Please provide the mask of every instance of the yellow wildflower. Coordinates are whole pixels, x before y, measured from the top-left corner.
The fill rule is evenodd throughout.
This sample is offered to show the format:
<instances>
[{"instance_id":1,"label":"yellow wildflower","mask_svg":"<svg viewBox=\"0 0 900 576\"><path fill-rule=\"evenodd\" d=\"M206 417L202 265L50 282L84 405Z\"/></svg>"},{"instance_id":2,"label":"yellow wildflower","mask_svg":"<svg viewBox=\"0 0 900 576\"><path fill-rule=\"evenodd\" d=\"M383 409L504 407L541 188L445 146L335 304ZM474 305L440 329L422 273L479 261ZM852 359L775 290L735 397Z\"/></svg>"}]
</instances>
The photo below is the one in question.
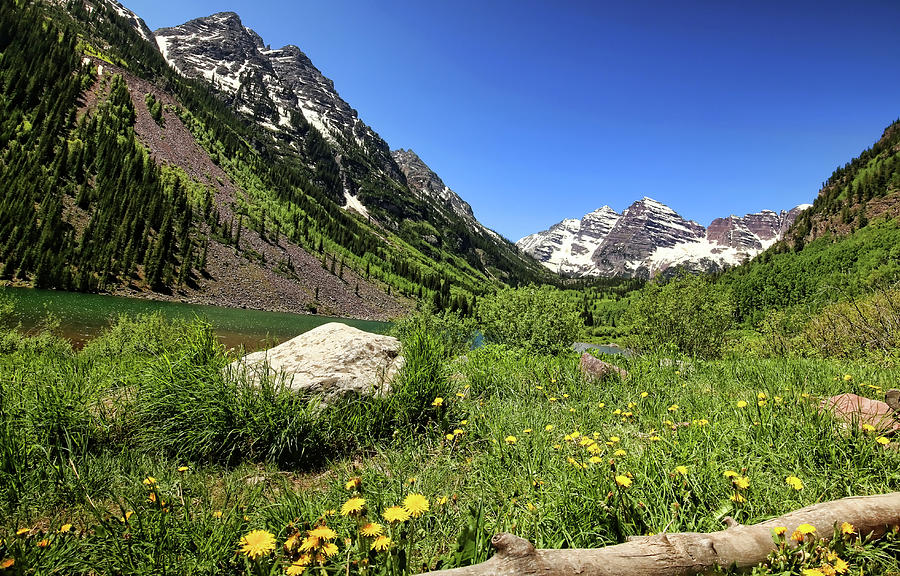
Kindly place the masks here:
<instances>
[{"instance_id":1,"label":"yellow wildflower","mask_svg":"<svg viewBox=\"0 0 900 576\"><path fill-rule=\"evenodd\" d=\"M788 476L786 479L786 483L793 488L798 491L802 490L804 487L802 480L795 476Z\"/></svg>"},{"instance_id":2,"label":"yellow wildflower","mask_svg":"<svg viewBox=\"0 0 900 576\"><path fill-rule=\"evenodd\" d=\"M533 430L531 428L527 428L523 430L524 435L525 434L530 434Z\"/></svg>"},{"instance_id":3,"label":"yellow wildflower","mask_svg":"<svg viewBox=\"0 0 900 576\"><path fill-rule=\"evenodd\" d=\"M300 552L312 551L318 548L321 543L321 539L315 536L307 536L303 541L300 546Z\"/></svg>"},{"instance_id":4,"label":"yellow wildflower","mask_svg":"<svg viewBox=\"0 0 900 576\"><path fill-rule=\"evenodd\" d=\"M841 558L837 558L834 562L833 565L835 572L839 574L845 574L849 570L849 566L847 562Z\"/></svg>"},{"instance_id":5,"label":"yellow wildflower","mask_svg":"<svg viewBox=\"0 0 900 576\"><path fill-rule=\"evenodd\" d=\"M872 425L867 423L865 423L861 425L862 430L866 431L867 432L873 432L877 429Z\"/></svg>"},{"instance_id":6,"label":"yellow wildflower","mask_svg":"<svg viewBox=\"0 0 900 576\"><path fill-rule=\"evenodd\" d=\"M778 536L785 534L787 530L786 527L780 526L773 528L773 533Z\"/></svg>"},{"instance_id":7,"label":"yellow wildflower","mask_svg":"<svg viewBox=\"0 0 900 576\"><path fill-rule=\"evenodd\" d=\"M44 548L48 546L49 544L49 540L45 538L45 539L40 540L36 545L37 547Z\"/></svg>"},{"instance_id":8,"label":"yellow wildflower","mask_svg":"<svg viewBox=\"0 0 900 576\"><path fill-rule=\"evenodd\" d=\"M615 475L615 481L617 485L627 488L632 485L632 480L628 477L624 475Z\"/></svg>"},{"instance_id":9,"label":"yellow wildflower","mask_svg":"<svg viewBox=\"0 0 900 576\"><path fill-rule=\"evenodd\" d=\"M807 569L802 569L801 576L825 576L824 572L817 568L811 568Z\"/></svg>"},{"instance_id":10,"label":"yellow wildflower","mask_svg":"<svg viewBox=\"0 0 900 576\"><path fill-rule=\"evenodd\" d=\"M722 474L726 477L733 478L739 476L738 473L731 470L727 470Z\"/></svg>"},{"instance_id":11,"label":"yellow wildflower","mask_svg":"<svg viewBox=\"0 0 900 576\"><path fill-rule=\"evenodd\" d=\"M183 473L189 470L189 467L187 466L181 466L177 468L177 471Z\"/></svg>"},{"instance_id":12,"label":"yellow wildflower","mask_svg":"<svg viewBox=\"0 0 900 576\"><path fill-rule=\"evenodd\" d=\"M372 544L371 547L372 550L381 551L385 551L389 549L392 542L390 537L382 535L379 535Z\"/></svg>"},{"instance_id":13,"label":"yellow wildflower","mask_svg":"<svg viewBox=\"0 0 900 576\"><path fill-rule=\"evenodd\" d=\"M155 486L157 484L157 480L153 477L152 476L148 476L143 480L143 484L148 486L149 487Z\"/></svg>"},{"instance_id":14,"label":"yellow wildflower","mask_svg":"<svg viewBox=\"0 0 900 576\"><path fill-rule=\"evenodd\" d=\"M843 379L845 381L850 381L852 380L852 376L849 374L844 374Z\"/></svg>"},{"instance_id":15,"label":"yellow wildflower","mask_svg":"<svg viewBox=\"0 0 900 576\"><path fill-rule=\"evenodd\" d=\"M66 533L70 531L72 529L72 525L71 523L67 523L67 524L62 525L59 531L62 533Z\"/></svg>"},{"instance_id":16,"label":"yellow wildflower","mask_svg":"<svg viewBox=\"0 0 900 576\"><path fill-rule=\"evenodd\" d=\"M403 506L413 518L418 518L425 512L429 510L429 502L422 494L411 493L403 500Z\"/></svg>"},{"instance_id":17,"label":"yellow wildflower","mask_svg":"<svg viewBox=\"0 0 900 576\"><path fill-rule=\"evenodd\" d=\"M746 499L742 494L738 493L735 493L730 496L730 498L733 502L740 503L745 503Z\"/></svg>"},{"instance_id":18,"label":"yellow wildflower","mask_svg":"<svg viewBox=\"0 0 900 576\"><path fill-rule=\"evenodd\" d=\"M263 530L254 530L241 537L239 552L254 560L270 553L275 549L275 536L270 532Z\"/></svg>"},{"instance_id":19,"label":"yellow wildflower","mask_svg":"<svg viewBox=\"0 0 900 576\"><path fill-rule=\"evenodd\" d=\"M441 397L436 397L432 403L432 406L438 407L442 406L444 399Z\"/></svg>"},{"instance_id":20,"label":"yellow wildflower","mask_svg":"<svg viewBox=\"0 0 900 576\"><path fill-rule=\"evenodd\" d=\"M545 432L546 431L549 432L553 430L555 425L549 424L544 427Z\"/></svg>"},{"instance_id":21,"label":"yellow wildflower","mask_svg":"<svg viewBox=\"0 0 900 576\"><path fill-rule=\"evenodd\" d=\"M308 554L304 554L287 567L286 572L287 576L299 576L303 574L306 568L311 561L312 560Z\"/></svg>"},{"instance_id":22,"label":"yellow wildflower","mask_svg":"<svg viewBox=\"0 0 900 576\"><path fill-rule=\"evenodd\" d=\"M876 438L876 442L882 445L886 445L889 444L889 439L883 436Z\"/></svg>"},{"instance_id":23,"label":"yellow wildflower","mask_svg":"<svg viewBox=\"0 0 900 576\"><path fill-rule=\"evenodd\" d=\"M16 536L21 536L29 533L32 530L29 528L21 528L16 531Z\"/></svg>"},{"instance_id":24,"label":"yellow wildflower","mask_svg":"<svg viewBox=\"0 0 900 576\"><path fill-rule=\"evenodd\" d=\"M675 467L675 472L684 476L688 476L688 470L686 466L680 465Z\"/></svg>"},{"instance_id":25,"label":"yellow wildflower","mask_svg":"<svg viewBox=\"0 0 900 576\"><path fill-rule=\"evenodd\" d=\"M747 401L741 400L737 402L737 407L742 409L746 407L749 404L746 402Z\"/></svg>"},{"instance_id":26,"label":"yellow wildflower","mask_svg":"<svg viewBox=\"0 0 900 576\"><path fill-rule=\"evenodd\" d=\"M512 435L508 435L504 440L507 444L515 444L517 440L517 438L516 437Z\"/></svg>"},{"instance_id":27,"label":"yellow wildflower","mask_svg":"<svg viewBox=\"0 0 900 576\"><path fill-rule=\"evenodd\" d=\"M347 500L342 506L340 512L342 516L355 515L361 513L365 507L365 500L360 497L354 497Z\"/></svg>"},{"instance_id":28,"label":"yellow wildflower","mask_svg":"<svg viewBox=\"0 0 900 576\"><path fill-rule=\"evenodd\" d=\"M605 403L603 402L599 402L598 404L598 408L603 408L605 407Z\"/></svg>"},{"instance_id":29,"label":"yellow wildflower","mask_svg":"<svg viewBox=\"0 0 900 576\"><path fill-rule=\"evenodd\" d=\"M641 392L640 397L642 398L646 398L648 395L649 394L645 391L646 392Z\"/></svg>"},{"instance_id":30,"label":"yellow wildflower","mask_svg":"<svg viewBox=\"0 0 900 576\"><path fill-rule=\"evenodd\" d=\"M596 456L592 456L589 458L589 462L593 464L598 464L602 462L603 461L601 457Z\"/></svg>"},{"instance_id":31,"label":"yellow wildflower","mask_svg":"<svg viewBox=\"0 0 900 576\"><path fill-rule=\"evenodd\" d=\"M332 542L328 542L321 548L322 552L324 552L325 556L329 557L333 556L338 553L338 548L336 544Z\"/></svg>"},{"instance_id":32,"label":"yellow wildflower","mask_svg":"<svg viewBox=\"0 0 900 576\"><path fill-rule=\"evenodd\" d=\"M733 479L734 485L739 489L747 489L750 483L747 477L738 476Z\"/></svg>"},{"instance_id":33,"label":"yellow wildflower","mask_svg":"<svg viewBox=\"0 0 900 576\"><path fill-rule=\"evenodd\" d=\"M842 534L847 535L851 535L855 532L855 528L854 527L851 523L847 522L843 522L841 525L841 530Z\"/></svg>"},{"instance_id":34,"label":"yellow wildflower","mask_svg":"<svg viewBox=\"0 0 900 576\"><path fill-rule=\"evenodd\" d=\"M625 450L619 449L620 450L616 450L613 455L617 457L621 457L627 455L627 453Z\"/></svg>"},{"instance_id":35,"label":"yellow wildflower","mask_svg":"<svg viewBox=\"0 0 900 576\"><path fill-rule=\"evenodd\" d=\"M671 406L667 408L668 411L673 412L677 411L679 408L678 404L672 404Z\"/></svg>"},{"instance_id":36,"label":"yellow wildflower","mask_svg":"<svg viewBox=\"0 0 900 576\"><path fill-rule=\"evenodd\" d=\"M330 540L335 539L337 535L335 531L325 525L321 525L308 532L309 536L326 540Z\"/></svg>"},{"instance_id":37,"label":"yellow wildflower","mask_svg":"<svg viewBox=\"0 0 900 576\"><path fill-rule=\"evenodd\" d=\"M13 558L6 558L1 561L0 562L0 570L6 570L12 567L15 563L15 559Z\"/></svg>"},{"instance_id":38,"label":"yellow wildflower","mask_svg":"<svg viewBox=\"0 0 900 576\"><path fill-rule=\"evenodd\" d=\"M353 477L346 482L344 486L345 490L349 491L357 489L361 486L361 478L357 477Z\"/></svg>"}]
</instances>

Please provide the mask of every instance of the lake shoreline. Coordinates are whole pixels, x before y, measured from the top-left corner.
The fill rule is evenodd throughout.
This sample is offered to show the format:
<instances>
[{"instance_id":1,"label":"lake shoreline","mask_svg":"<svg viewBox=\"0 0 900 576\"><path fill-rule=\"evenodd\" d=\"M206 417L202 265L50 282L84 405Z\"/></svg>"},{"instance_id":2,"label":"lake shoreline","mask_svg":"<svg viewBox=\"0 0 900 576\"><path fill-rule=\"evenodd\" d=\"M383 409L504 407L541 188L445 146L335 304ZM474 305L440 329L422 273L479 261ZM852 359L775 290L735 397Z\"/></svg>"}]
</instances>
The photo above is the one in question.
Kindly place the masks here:
<instances>
[{"instance_id":1,"label":"lake shoreline","mask_svg":"<svg viewBox=\"0 0 900 576\"><path fill-rule=\"evenodd\" d=\"M392 322L399 317L390 315L354 315L328 310L321 310L317 312L312 312L306 307L305 303L297 302L295 306L284 306L272 305L260 306L243 303L235 303L224 298L220 298L210 295L204 295L196 291L191 293L174 291L169 294L119 286L112 290L96 292L82 292L63 290L52 288L36 289L30 282L0 280L0 290L7 288L35 290L42 290L70 294L93 294L97 295L139 299L154 302L176 303L188 305L209 306L239 310L293 314L308 316L328 316L341 319L380 322Z\"/></svg>"}]
</instances>

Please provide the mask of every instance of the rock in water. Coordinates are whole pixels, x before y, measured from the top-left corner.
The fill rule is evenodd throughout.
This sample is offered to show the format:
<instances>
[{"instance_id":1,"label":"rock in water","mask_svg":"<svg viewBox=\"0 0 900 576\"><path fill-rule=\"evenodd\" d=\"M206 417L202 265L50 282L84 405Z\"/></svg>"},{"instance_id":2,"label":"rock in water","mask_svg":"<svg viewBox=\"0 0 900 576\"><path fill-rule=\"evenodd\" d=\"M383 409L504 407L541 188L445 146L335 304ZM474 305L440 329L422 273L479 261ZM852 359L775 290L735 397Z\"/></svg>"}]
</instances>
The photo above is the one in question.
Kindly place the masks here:
<instances>
[{"instance_id":1,"label":"rock in water","mask_svg":"<svg viewBox=\"0 0 900 576\"><path fill-rule=\"evenodd\" d=\"M403 365L400 341L393 337L369 333L340 323L328 323L298 336L273 348L248 354L230 365L231 374L244 375L253 382L258 382L267 375L280 379L291 389L321 394L327 399L348 394L382 394L389 391L390 382Z\"/></svg>"},{"instance_id":2,"label":"rock in water","mask_svg":"<svg viewBox=\"0 0 900 576\"><path fill-rule=\"evenodd\" d=\"M602 380L614 375L617 375L623 379L627 378L628 372L621 368L612 364L600 360L588 353L584 353L581 357L580 362L580 369L587 378Z\"/></svg>"}]
</instances>

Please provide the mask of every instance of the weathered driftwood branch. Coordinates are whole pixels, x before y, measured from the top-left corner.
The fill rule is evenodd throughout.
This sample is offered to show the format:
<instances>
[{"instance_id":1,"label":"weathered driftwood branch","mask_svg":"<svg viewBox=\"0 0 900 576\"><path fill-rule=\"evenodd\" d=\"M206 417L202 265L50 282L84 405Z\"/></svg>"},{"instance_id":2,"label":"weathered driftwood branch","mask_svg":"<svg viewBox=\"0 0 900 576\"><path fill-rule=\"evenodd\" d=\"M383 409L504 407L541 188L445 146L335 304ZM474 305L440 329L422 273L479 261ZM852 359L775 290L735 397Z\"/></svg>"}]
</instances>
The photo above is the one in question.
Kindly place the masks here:
<instances>
[{"instance_id":1,"label":"weathered driftwood branch","mask_svg":"<svg viewBox=\"0 0 900 576\"><path fill-rule=\"evenodd\" d=\"M615 575L680 576L704 573L718 566L749 568L763 562L775 546L772 533L773 527L784 526L789 536L801 523L814 525L820 537L831 538L835 526L847 522L853 524L858 534L879 537L889 528L900 525L900 491L889 494L848 498L812 505L755 525L741 525L731 520L727 529L711 533L672 533L636 538L626 543L595 549L536 549L528 541L508 533L496 534L491 541L496 553L490 560L473 566L430 572L426 576L516 576L529 575L552 576L611 576Z\"/></svg>"}]
</instances>

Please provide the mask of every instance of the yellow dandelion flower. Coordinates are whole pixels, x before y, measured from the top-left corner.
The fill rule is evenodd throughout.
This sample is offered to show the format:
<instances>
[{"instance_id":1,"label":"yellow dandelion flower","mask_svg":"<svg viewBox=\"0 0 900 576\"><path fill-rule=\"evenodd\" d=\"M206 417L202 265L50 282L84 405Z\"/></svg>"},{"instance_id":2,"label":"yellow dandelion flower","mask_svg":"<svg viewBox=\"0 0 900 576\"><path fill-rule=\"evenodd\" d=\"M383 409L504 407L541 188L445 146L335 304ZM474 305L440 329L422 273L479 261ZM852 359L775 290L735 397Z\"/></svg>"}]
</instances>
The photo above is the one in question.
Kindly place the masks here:
<instances>
[{"instance_id":1,"label":"yellow dandelion flower","mask_svg":"<svg viewBox=\"0 0 900 576\"><path fill-rule=\"evenodd\" d=\"M439 497L436 501L436 504L441 506L447 504L448 500L450 499L446 496L441 496L443 497Z\"/></svg>"},{"instance_id":2,"label":"yellow dandelion flower","mask_svg":"<svg viewBox=\"0 0 900 576\"><path fill-rule=\"evenodd\" d=\"M436 397L432 403L432 406L439 407L443 404L444 400L442 397Z\"/></svg>"},{"instance_id":3,"label":"yellow dandelion flower","mask_svg":"<svg viewBox=\"0 0 900 576\"><path fill-rule=\"evenodd\" d=\"M889 439L883 436L876 438L876 442L881 445L885 445L885 446L889 444Z\"/></svg>"},{"instance_id":4,"label":"yellow dandelion flower","mask_svg":"<svg viewBox=\"0 0 900 576\"><path fill-rule=\"evenodd\" d=\"M609 439L609 441L613 443L617 443L620 442L620 438L617 436L611 436Z\"/></svg>"},{"instance_id":5,"label":"yellow dandelion flower","mask_svg":"<svg viewBox=\"0 0 900 576\"><path fill-rule=\"evenodd\" d=\"M802 576L825 576L824 572L818 568L808 568L801 571Z\"/></svg>"},{"instance_id":6,"label":"yellow dandelion flower","mask_svg":"<svg viewBox=\"0 0 900 576\"><path fill-rule=\"evenodd\" d=\"M805 535L812 534L816 533L816 528L812 525L807 523L803 523L797 527L797 531Z\"/></svg>"},{"instance_id":7,"label":"yellow dandelion flower","mask_svg":"<svg viewBox=\"0 0 900 576\"><path fill-rule=\"evenodd\" d=\"M329 557L333 556L338 553L338 547L334 542L329 542L324 545L321 549L325 556Z\"/></svg>"},{"instance_id":8,"label":"yellow dandelion flower","mask_svg":"<svg viewBox=\"0 0 900 576\"><path fill-rule=\"evenodd\" d=\"M360 533L364 536L369 537L373 537L380 536L383 532L383 526L378 523L370 522L360 528Z\"/></svg>"},{"instance_id":9,"label":"yellow dandelion flower","mask_svg":"<svg viewBox=\"0 0 900 576\"><path fill-rule=\"evenodd\" d=\"M758 404L758 406L762 407L766 406L767 402L766 400L759 400L757 404Z\"/></svg>"},{"instance_id":10,"label":"yellow dandelion flower","mask_svg":"<svg viewBox=\"0 0 900 576\"><path fill-rule=\"evenodd\" d=\"M382 535L379 535L372 544L371 547L372 550L381 551L385 551L389 549L392 543L392 541L390 537Z\"/></svg>"},{"instance_id":11,"label":"yellow dandelion flower","mask_svg":"<svg viewBox=\"0 0 900 576\"><path fill-rule=\"evenodd\" d=\"M295 532L290 535L285 541L283 547L289 552L293 551L300 543L300 537L299 533Z\"/></svg>"},{"instance_id":12,"label":"yellow dandelion flower","mask_svg":"<svg viewBox=\"0 0 900 576\"><path fill-rule=\"evenodd\" d=\"M455 438L455 437L452 433L448 433L445 435L445 439L449 442L452 442Z\"/></svg>"},{"instance_id":13,"label":"yellow dandelion flower","mask_svg":"<svg viewBox=\"0 0 900 576\"><path fill-rule=\"evenodd\" d=\"M307 536L300 545L300 552L312 551L318 548L321 543L321 539L315 536Z\"/></svg>"},{"instance_id":14,"label":"yellow dandelion flower","mask_svg":"<svg viewBox=\"0 0 900 576\"><path fill-rule=\"evenodd\" d=\"M603 450L600 445L596 444L598 443L593 443L587 447L587 451L592 454L595 455L600 454Z\"/></svg>"},{"instance_id":15,"label":"yellow dandelion flower","mask_svg":"<svg viewBox=\"0 0 900 576\"><path fill-rule=\"evenodd\" d=\"M746 407L747 407L748 403L746 401L742 400L741 400L737 402L737 407L742 409Z\"/></svg>"},{"instance_id":16,"label":"yellow dandelion flower","mask_svg":"<svg viewBox=\"0 0 900 576\"><path fill-rule=\"evenodd\" d=\"M617 457L621 457L627 455L627 453L625 450L619 449L614 452L613 455Z\"/></svg>"},{"instance_id":17,"label":"yellow dandelion flower","mask_svg":"<svg viewBox=\"0 0 900 576\"><path fill-rule=\"evenodd\" d=\"M557 400L557 398L555 397L550 397L548 398L549 402L556 402Z\"/></svg>"},{"instance_id":18,"label":"yellow dandelion flower","mask_svg":"<svg viewBox=\"0 0 900 576\"><path fill-rule=\"evenodd\" d=\"M640 396L641 398L645 398L648 397L648 393L645 391L643 392L641 392Z\"/></svg>"},{"instance_id":19,"label":"yellow dandelion flower","mask_svg":"<svg viewBox=\"0 0 900 576\"><path fill-rule=\"evenodd\" d=\"M549 424L544 427L544 429L547 433L548 432L552 431L554 429L554 425L550 424Z\"/></svg>"},{"instance_id":20,"label":"yellow dandelion flower","mask_svg":"<svg viewBox=\"0 0 900 576\"><path fill-rule=\"evenodd\" d=\"M653 435L649 437L650 442L651 441L658 441L662 439L660 437L656 435Z\"/></svg>"},{"instance_id":21,"label":"yellow dandelion flower","mask_svg":"<svg viewBox=\"0 0 900 576\"><path fill-rule=\"evenodd\" d=\"M459 398L464 398L465 396L465 394L461 392L457 392L456 395Z\"/></svg>"},{"instance_id":22,"label":"yellow dandelion flower","mask_svg":"<svg viewBox=\"0 0 900 576\"><path fill-rule=\"evenodd\" d=\"M403 506L413 518L417 518L429 510L429 502L422 494L411 493L403 500Z\"/></svg>"},{"instance_id":23,"label":"yellow dandelion flower","mask_svg":"<svg viewBox=\"0 0 900 576\"><path fill-rule=\"evenodd\" d=\"M861 425L862 430L866 431L867 432L873 432L877 429L872 425L867 423L865 423Z\"/></svg>"},{"instance_id":24,"label":"yellow dandelion flower","mask_svg":"<svg viewBox=\"0 0 900 576\"><path fill-rule=\"evenodd\" d=\"M747 477L738 476L733 479L733 484L739 489L748 489L750 482Z\"/></svg>"},{"instance_id":25,"label":"yellow dandelion flower","mask_svg":"<svg viewBox=\"0 0 900 576\"><path fill-rule=\"evenodd\" d=\"M254 530L241 537L239 552L252 559L256 559L272 552L275 548L275 535L265 530Z\"/></svg>"},{"instance_id":26,"label":"yellow dandelion flower","mask_svg":"<svg viewBox=\"0 0 900 576\"><path fill-rule=\"evenodd\" d=\"M849 374L844 374L843 379L845 381L850 381L852 380L852 376Z\"/></svg>"},{"instance_id":27,"label":"yellow dandelion flower","mask_svg":"<svg viewBox=\"0 0 900 576\"><path fill-rule=\"evenodd\" d=\"M854 526L851 523L847 522L843 522L841 525L841 530L842 534L846 535L850 535L854 534L855 530Z\"/></svg>"},{"instance_id":28,"label":"yellow dandelion flower","mask_svg":"<svg viewBox=\"0 0 900 576\"><path fill-rule=\"evenodd\" d=\"M183 473L189 470L189 467L187 466L181 466L177 468L177 471Z\"/></svg>"},{"instance_id":29,"label":"yellow dandelion flower","mask_svg":"<svg viewBox=\"0 0 900 576\"><path fill-rule=\"evenodd\" d=\"M143 480L143 484L149 487L155 486L157 484L157 480L153 477L152 476L148 476Z\"/></svg>"},{"instance_id":30,"label":"yellow dandelion flower","mask_svg":"<svg viewBox=\"0 0 900 576\"><path fill-rule=\"evenodd\" d=\"M780 526L773 528L773 533L778 536L781 536L786 533L787 530L786 527Z\"/></svg>"},{"instance_id":31,"label":"yellow dandelion flower","mask_svg":"<svg viewBox=\"0 0 900 576\"><path fill-rule=\"evenodd\" d=\"M745 503L746 499L742 494L738 493L733 493L730 497L730 498L733 502L740 503Z\"/></svg>"},{"instance_id":32,"label":"yellow dandelion flower","mask_svg":"<svg viewBox=\"0 0 900 576\"><path fill-rule=\"evenodd\" d=\"M675 467L675 472L684 476L688 476L688 470L686 466L680 465Z\"/></svg>"},{"instance_id":33,"label":"yellow dandelion flower","mask_svg":"<svg viewBox=\"0 0 900 576\"><path fill-rule=\"evenodd\" d=\"M12 567L15 563L15 559L13 558L6 558L1 561L0 562L0 570L6 570Z\"/></svg>"},{"instance_id":34,"label":"yellow dandelion flower","mask_svg":"<svg viewBox=\"0 0 900 576\"><path fill-rule=\"evenodd\" d=\"M786 479L786 483L794 489L798 491L802 490L804 487L802 480L795 476L788 476Z\"/></svg>"},{"instance_id":35,"label":"yellow dandelion flower","mask_svg":"<svg viewBox=\"0 0 900 576\"><path fill-rule=\"evenodd\" d=\"M733 478L738 476L740 475L736 472L731 470L728 470L723 473L724 477Z\"/></svg>"},{"instance_id":36,"label":"yellow dandelion flower","mask_svg":"<svg viewBox=\"0 0 900 576\"><path fill-rule=\"evenodd\" d=\"M71 523L67 523L67 524L62 525L59 531L62 533L66 533L70 532L72 528L72 524Z\"/></svg>"},{"instance_id":37,"label":"yellow dandelion flower","mask_svg":"<svg viewBox=\"0 0 900 576\"><path fill-rule=\"evenodd\" d=\"M527 428L523 430L524 435L525 434L529 434L533 432L534 431L530 428Z\"/></svg>"},{"instance_id":38,"label":"yellow dandelion flower","mask_svg":"<svg viewBox=\"0 0 900 576\"><path fill-rule=\"evenodd\" d=\"M21 528L16 531L16 536L21 536L29 533L32 530L29 528Z\"/></svg>"},{"instance_id":39,"label":"yellow dandelion flower","mask_svg":"<svg viewBox=\"0 0 900 576\"><path fill-rule=\"evenodd\" d=\"M215 510L212 515L213 515L214 518L221 518L223 514L222 510Z\"/></svg>"},{"instance_id":40,"label":"yellow dandelion flower","mask_svg":"<svg viewBox=\"0 0 900 576\"><path fill-rule=\"evenodd\" d=\"M603 402L598 402L598 408L603 408L605 407L605 403Z\"/></svg>"},{"instance_id":41,"label":"yellow dandelion flower","mask_svg":"<svg viewBox=\"0 0 900 576\"><path fill-rule=\"evenodd\" d=\"M679 408L678 404L672 404L671 406L667 408L668 411L673 412L677 411Z\"/></svg>"},{"instance_id":42,"label":"yellow dandelion flower","mask_svg":"<svg viewBox=\"0 0 900 576\"><path fill-rule=\"evenodd\" d=\"M453 430L453 435L456 436L461 435L465 432L461 429L458 428Z\"/></svg>"},{"instance_id":43,"label":"yellow dandelion flower","mask_svg":"<svg viewBox=\"0 0 900 576\"><path fill-rule=\"evenodd\" d=\"M410 519L410 513L404 508L400 506L391 506L383 511L382 517L389 522L404 522Z\"/></svg>"},{"instance_id":44,"label":"yellow dandelion flower","mask_svg":"<svg viewBox=\"0 0 900 576\"><path fill-rule=\"evenodd\" d=\"M293 562L286 570L286 574L289 576L300 576L305 572L306 568L311 561L310 555L303 555L298 559Z\"/></svg>"},{"instance_id":45,"label":"yellow dandelion flower","mask_svg":"<svg viewBox=\"0 0 900 576\"><path fill-rule=\"evenodd\" d=\"M353 477L346 482L344 486L345 490L349 491L357 489L361 486L361 478L357 477Z\"/></svg>"},{"instance_id":46,"label":"yellow dandelion flower","mask_svg":"<svg viewBox=\"0 0 900 576\"><path fill-rule=\"evenodd\" d=\"M763 392L759 392L757 396L758 400L763 400L767 398L767 395Z\"/></svg>"},{"instance_id":47,"label":"yellow dandelion flower","mask_svg":"<svg viewBox=\"0 0 900 576\"><path fill-rule=\"evenodd\" d=\"M595 443L595 441L589 437L587 436L583 436L579 442L580 447L581 446L588 446Z\"/></svg>"},{"instance_id":48,"label":"yellow dandelion flower","mask_svg":"<svg viewBox=\"0 0 900 576\"><path fill-rule=\"evenodd\" d=\"M617 485L627 488L633 483L632 479L627 476L623 475L615 475L615 481Z\"/></svg>"},{"instance_id":49,"label":"yellow dandelion flower","mask_svg":"<svg viewBox=\"0 0 900 576\"><path fill-rule=\"evenodd\" d=\"M561 396L564 398L569 398L569 394L565 393Z\"/></svg>"},{"instance_id":50,"label":"yellow dandelion flower","mask_svg":"<svg viewBox=\"0 0 900 576\"><path fill-rule=\"evenodd\" d=\"M365 507L365 500L360 497L354 497L347 500L342 506L340 512L342 516L355 515L361 513Z\"/></svg>"},{"instance_id":51,"label":"yellow dandelion flower","mask_svg":"<svg viewBox=\"0 0 900 576\"><path fill-rule=\"evenodd\" d=\"M849 564L844 560L840 558L834 559L833 567L836 573L841 574L845 574L849 569Z\"/></svg>"},{"instance_id":52,"label":"yellow dandelion flower","mask_svg":"<svg viewBox=\"0 0 900 576\"><path fill-rule=\"evenodd\" d=\"M45 539L40 540L36 545L37 547L44 548L48 546L49 544L49 540L45 538Z\"/></svg>"},{"instance_id":53,"label":"yellow dandelion flower","mask_svg":"<svg viewBox=\"0 0 900 576\"><path fill-rule=\"evenodd\" d=\"M308 532L308 536L314 537L325 540L333 540L337 535L335 531L325 525L321 525Z\"/></svg>"},{"instance_id":54,"label":"yellow dandelion flower","mask_svg":"<svg viewBox=\"0 0 900 576\"><path fill-rule=\"evenodd\" d=\"M515 444L517 440L516 436L511 435L509 435L503 439L508 444Z\"/></svg>"}]
</instances>

